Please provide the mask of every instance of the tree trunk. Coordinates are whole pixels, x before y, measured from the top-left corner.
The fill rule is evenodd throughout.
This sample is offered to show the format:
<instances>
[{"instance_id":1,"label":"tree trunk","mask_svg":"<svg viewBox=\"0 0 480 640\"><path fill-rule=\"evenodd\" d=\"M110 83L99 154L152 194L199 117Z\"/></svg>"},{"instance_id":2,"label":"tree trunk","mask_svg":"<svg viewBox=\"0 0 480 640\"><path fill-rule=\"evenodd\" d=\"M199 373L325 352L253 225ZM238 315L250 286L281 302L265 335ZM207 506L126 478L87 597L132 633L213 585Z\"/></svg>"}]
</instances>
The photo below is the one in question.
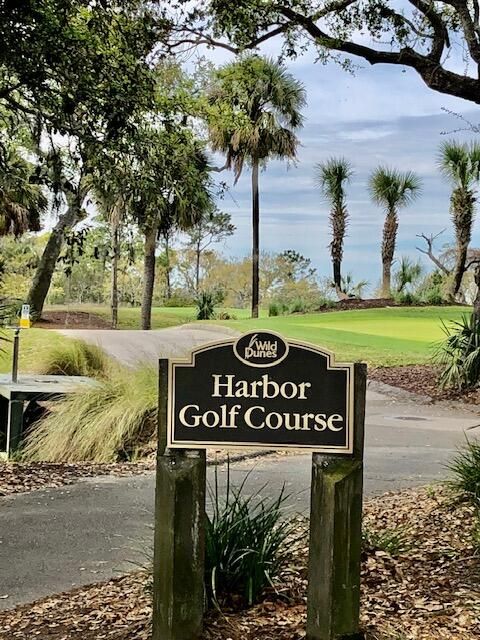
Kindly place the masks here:
<instances>
[{"instance_id":1,"label":"tree trunk","mask_svg":"<svg viewBox=\"0 0 480 640\"><path fill-rule=\"evenodd\" d=\"M167 300L170 300L172 295L171 284L171 272L169 242L169 237L167 234L165 237L165 247L166 269L166 296Z\"/></svg>"},{"instance_id":2,"label":"tree trunk","mask_svg":"<svg viewBox=\"0 0 480 640\"><path fill-rule=\"evenodd\" d=\"M201 254L200 241L197 242L196 251L196 255L195 276L195 291L198 296L199 291L200 269L200 260Z\"/></svg>"},{"instance_id":3,"label":"tree trunk","mask_svg":"<svg viewBox=\"0 0 480 640\"><path fill-rule=\"evenodd\" d=\"M118 270L119 248L119 224L115 221L111 224L112 240L112 249L113 253L112 257L111 286L111 319L112 329L116 329L118 322Z\"/></svg>"},{"instance_id":4,"label":"tree trunk","mask_svg":"<svg viewBox=\"0 0 480 640\"><path fill-rule=\"evenodd\" d=\"M145 233L144 252L144 284L141 311L141 328L145 330L151 329L151 314L155 274L155 254L157 238L157 224L146 229Z\"/></svg>"},{"instance_id":5,"label":"tree trunk","mask_svg":"<svg viewBox=\"0 0 480 640\"><path fill-rule=\"evenodd\" d=\"M474 280L477 287L476 297L475 297L473 305L473 313L477 321L480 322L480 262L477 262L475 266L474 273Z\"/></svg>"},{"instance_id":6,"label":"tree trunk","mask_svg":"<svg viewBox=\"0 0 480 640\"><path fill-rule=\"evenodd\" d=\"M398 227L398 221L396 211L393 209L387 212L383 231L382 254L382 290L381 294L383 298L387 298L391 297L391 271L395 250L396 239Z\"/></svg>"},{"instance_id":7,"label":"tree trunk","mask_svg":"<svg viewBox=\"0 0 480 640\"><path fill-rule=\"evenodd\" d=\"M251 312L252 318L258 318L259 312L259 165L257 160L254 160L252 170L252 303Z\"/></svg>"},{"instance_id":8,"label":"tree trunk","mask_svg":"<svg viewBox=\"0 0 480 640\"><path fill-rule=\"evenodd\" d=\"M61 252L66 233L82 218L82 210L81 205L86 194L80 186L77 193L71 197L66 212L60 216L55 226L52 230L35 273L27 298L27 302L30 306L32 319L39 319L42 314L44 305L55 269L57 261Z\"/></svg>"},{"instance_id":9,"label":"tree trunk","mask_svg":"<svg viewBox=\"0 0 480 640\"><path fill-rule=\"evenodd\" d=\"M458 243L457 248L456 263L453 272L453 279L450 292L450 297L452 301L455 301L458 295L460 290L465 269L466 262L468 249L468 245Z\"/></svg>"}]
</instances>

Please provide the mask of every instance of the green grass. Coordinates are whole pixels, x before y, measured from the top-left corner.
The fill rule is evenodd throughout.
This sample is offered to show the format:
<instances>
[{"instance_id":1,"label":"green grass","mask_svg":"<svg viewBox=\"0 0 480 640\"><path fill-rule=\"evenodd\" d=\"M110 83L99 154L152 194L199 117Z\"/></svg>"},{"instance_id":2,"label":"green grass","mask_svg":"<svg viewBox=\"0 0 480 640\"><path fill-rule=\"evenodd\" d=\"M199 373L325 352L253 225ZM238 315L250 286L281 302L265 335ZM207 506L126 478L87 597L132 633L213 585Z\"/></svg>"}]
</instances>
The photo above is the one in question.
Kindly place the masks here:
<instances>
[{"instance_id":1,"label":"green grass","mask_svg":"<svg viewBox=\"0 0 480 640\"><path fill-rule=\"evenodd\" d=\"M350 361L363 360L374 366L383 365L387 366L426 363L430 361L434 345L444 337L441 323L459 319L469 308L453 307L386 308L378 309L346 311L264 318L220 322L241 331L261 329L276 331L283 335L323 346L335 353L338 360Z\"/></svg>"},{"instance_id":2,"label":"green grass","mask_svg":"<svg viewBox=\"0 0 480 640\"><path fill-rule=\"evenodd\" d=\"M429 363L434 345L444 337L441 323L459 319L470 308L458 307L412 307L359 310L288 316L266 317L266 310L258 320L249 319L249 309L227 309L238 319L225 321L215 320L211 322L243 331L255 329L271 329L289 337L313 343L328 348L336 354L338 360L350 361L363 360L374 366ZM22 331L20 367L21 371L35 370L34 364L41 354L56 345L61 345L68 339L52 330L31 329ZM164 328L195 321L195 308L173 308L155 307L152 314L152 328ZM140 325L140 309L120 308L120 328L135 329ZM69 308L94 313L108 319L110 313L107 307L84 305ZM7 345L4 352L0 353L0 372L9 371L11 366L11 345ZM63 307L54 307L59 311Z\"/></svg>"},{"instance_id":3,"label":"green grass","mask_svg":"<svg viewBox=\"0 0 480 640\"><path fill-rule=\"evenodd\" d=\"M42 329L26 329L21 331L20 338L20 347L19 372L31 372L37 370L37 364L45 359L52 349L70 344L68 338L54 331ZM2 332L11 342L0 342L0 373L6 373L11 371L13 345L13 330L2 330Z\"/></svg>"},{"instance_id":4,"label":"green grass","mask_svg":"<svg viewBox=\"0 0 480 640\"><path fill-rule=\"evenodd\" d=\"M190 322L195 321L197 312L196 308L192 307L152 307L152 329L159 329L171 327ZM46 310L65 311L73 312L78 311L89 313L99 316L109 322L111 317L110 310L108 307L101 305L74 305L68 306L57 305L47 307ZM119 307L118 329L140 329L140 308ZM225 311L239 319L247 319L251 313L248 309L216 308L216 314Z\"/></svg>"}]
</instances>

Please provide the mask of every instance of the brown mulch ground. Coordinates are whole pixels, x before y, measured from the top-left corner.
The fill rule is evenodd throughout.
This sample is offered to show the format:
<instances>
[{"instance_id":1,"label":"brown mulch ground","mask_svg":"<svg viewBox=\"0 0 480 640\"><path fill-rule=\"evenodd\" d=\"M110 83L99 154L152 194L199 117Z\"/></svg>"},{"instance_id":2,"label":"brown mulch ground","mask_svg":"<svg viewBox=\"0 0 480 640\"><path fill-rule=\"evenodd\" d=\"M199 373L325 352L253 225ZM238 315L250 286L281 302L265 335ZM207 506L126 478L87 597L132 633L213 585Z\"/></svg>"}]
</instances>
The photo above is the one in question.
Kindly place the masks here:
<instances>
[{"instance_id":1,"label":"brown mulch ground","mask_svg":"<svg viewBox=\"0 0 480 640\"><path fill-rule=\"evenodd\" d=\"M362 624L369 640L471 640L480 636L480 556L476 555L472 543L473 509L468 503L457 500L444 488L423 488L388 494L369 501L365 507L365 525L372 539L394 529L401 538L401 550L391 554L370 543L363 553L362 578ZM139 572L130 575L44 599L0 614L0 640L76 640L145 640L149 639L151 611L148 576ZM305 637L305 604L307 569L307 522L299 519L298 532L306 531L300 542L292 543L288 565L283 570L276 594L272 589L261 604L241 612L208 613L203 640L298 640Z\"/></svg>"},{"instance_id":2,"label":"brown mulch ground","mask_svg":"<svg viewBox=\"0 0 480 640\"><path fill-rule=\"evenodd\" d=\"M52 329L110 329L111 325L108 321L97 314L79 311L44 311L41 319L34 323L35 328Z\"/></svg>"},{"instance_id":3,"label":"brown mulch ground","mask_svg":"<svg viewBox=\"0 0 480 640\"><path fill-rule=\"evenodd\" d=\"M109 475L124 476L142 474L155 468L154 460L135 463L113 463L109 464L91 463L59 463L37 462L22 463L10 462L0 462L0 497L12 494L47 488L52 488L75 483L84 478Z\"/></svg>"},{"instance_id":4,"label":"brown mulch ground","mask_svg":"<svg viewBox=\"0 0 480 640\"><path fill-rule=\"evenodd\" d=\"M15 494L31 491L58 487L75 483L87 478L103 476L123 476L139 475L155 470L155 454L150 457L138 462L92 463L87 462L71 463L25 462L10 462L0 461L0 497ZM222 464L229 460L233 463L248 458L253 458L268 455L286 455L286 453L263 450L252 452L252 450L239 450L238 453L231 454L211 451L207 452L207 464Z\"/></svg>"},{"instance_id":5,"label":"brown mulch ground","mask_svg":"<svg viewBox=\"0 0 480 640\"><path fill-rule=\"evenodd\" d=\"M406 366L382 367L370 369L368 373L369 379L374 380L424 396L428 396L435 400L443 400L464 402L470 404L480 404L480 388L465 392L460 393L450 389L439 389L437 382L440 370L439 368L431 365L404 365Z\"/></svg>"}]
</instances>

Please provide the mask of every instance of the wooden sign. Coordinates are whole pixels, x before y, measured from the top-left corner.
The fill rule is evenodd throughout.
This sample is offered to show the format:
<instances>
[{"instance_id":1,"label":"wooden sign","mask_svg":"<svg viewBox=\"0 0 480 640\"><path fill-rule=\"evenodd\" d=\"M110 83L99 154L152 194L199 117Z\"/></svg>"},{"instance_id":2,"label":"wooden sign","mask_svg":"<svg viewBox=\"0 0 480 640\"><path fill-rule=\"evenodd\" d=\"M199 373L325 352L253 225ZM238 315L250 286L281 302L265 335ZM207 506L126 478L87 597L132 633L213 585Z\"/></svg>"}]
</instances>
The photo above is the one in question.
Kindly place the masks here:
<instances>
[{"instance_id":1,"label":"wooden sign","mask_svg":"<svg viewBox=\"0 0 480 640\"><path fill-rule=\"evenodd\" d=\"M172 448L206 448L259 447L308 449L323 453L351 454L353 450L353 364L336 364L333 354L318 347L293 340L284 340L280 335L270 332L250 332L238 338L204 346L193 351L188 361L171 361L169 368L169 395L167 421L167 447Z\"/></svg>"},{"instance_id":2,"label":"wooden sign","mask_svg":"<svg viewBox=\"0 0 480 640\"><path fill-rule=\"evenodd\" d=\"M362 364L341 364L325 349L293 340L287 340L275 333L259 331L195 349L187 361L159 361L159 397L153 593L153 640L197 640L202 634L205 598L204 577L206 487L206 448L222 449L234 447L291 448L312 450L312 469L306 640L363 640L359 624L361 536L366 365Z\"/></svg>"}]
</instances>

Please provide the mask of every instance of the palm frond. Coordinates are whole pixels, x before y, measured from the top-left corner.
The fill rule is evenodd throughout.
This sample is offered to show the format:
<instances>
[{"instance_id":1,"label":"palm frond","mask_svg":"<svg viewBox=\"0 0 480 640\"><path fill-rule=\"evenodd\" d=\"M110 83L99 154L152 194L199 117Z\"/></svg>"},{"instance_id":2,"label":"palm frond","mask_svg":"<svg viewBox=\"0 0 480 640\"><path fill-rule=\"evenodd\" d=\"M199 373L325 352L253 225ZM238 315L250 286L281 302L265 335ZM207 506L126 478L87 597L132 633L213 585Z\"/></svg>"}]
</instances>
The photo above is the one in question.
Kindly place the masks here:
<instances>
[{"instance_id":1,"label":"palm frond","mask_svg":"<svg viewBox=\"0 0 480 640\"><path fill-rule=\"evenodd\" d=\"M384 207L388 211L396 210L397 208L406 206L415 200L419 195L421 191L422 183L419 177L412 171L401 172L395 169L380 166L371 174L369 182L369 189L372 200L377 204Z\"/></svg>"}]
</instances>

